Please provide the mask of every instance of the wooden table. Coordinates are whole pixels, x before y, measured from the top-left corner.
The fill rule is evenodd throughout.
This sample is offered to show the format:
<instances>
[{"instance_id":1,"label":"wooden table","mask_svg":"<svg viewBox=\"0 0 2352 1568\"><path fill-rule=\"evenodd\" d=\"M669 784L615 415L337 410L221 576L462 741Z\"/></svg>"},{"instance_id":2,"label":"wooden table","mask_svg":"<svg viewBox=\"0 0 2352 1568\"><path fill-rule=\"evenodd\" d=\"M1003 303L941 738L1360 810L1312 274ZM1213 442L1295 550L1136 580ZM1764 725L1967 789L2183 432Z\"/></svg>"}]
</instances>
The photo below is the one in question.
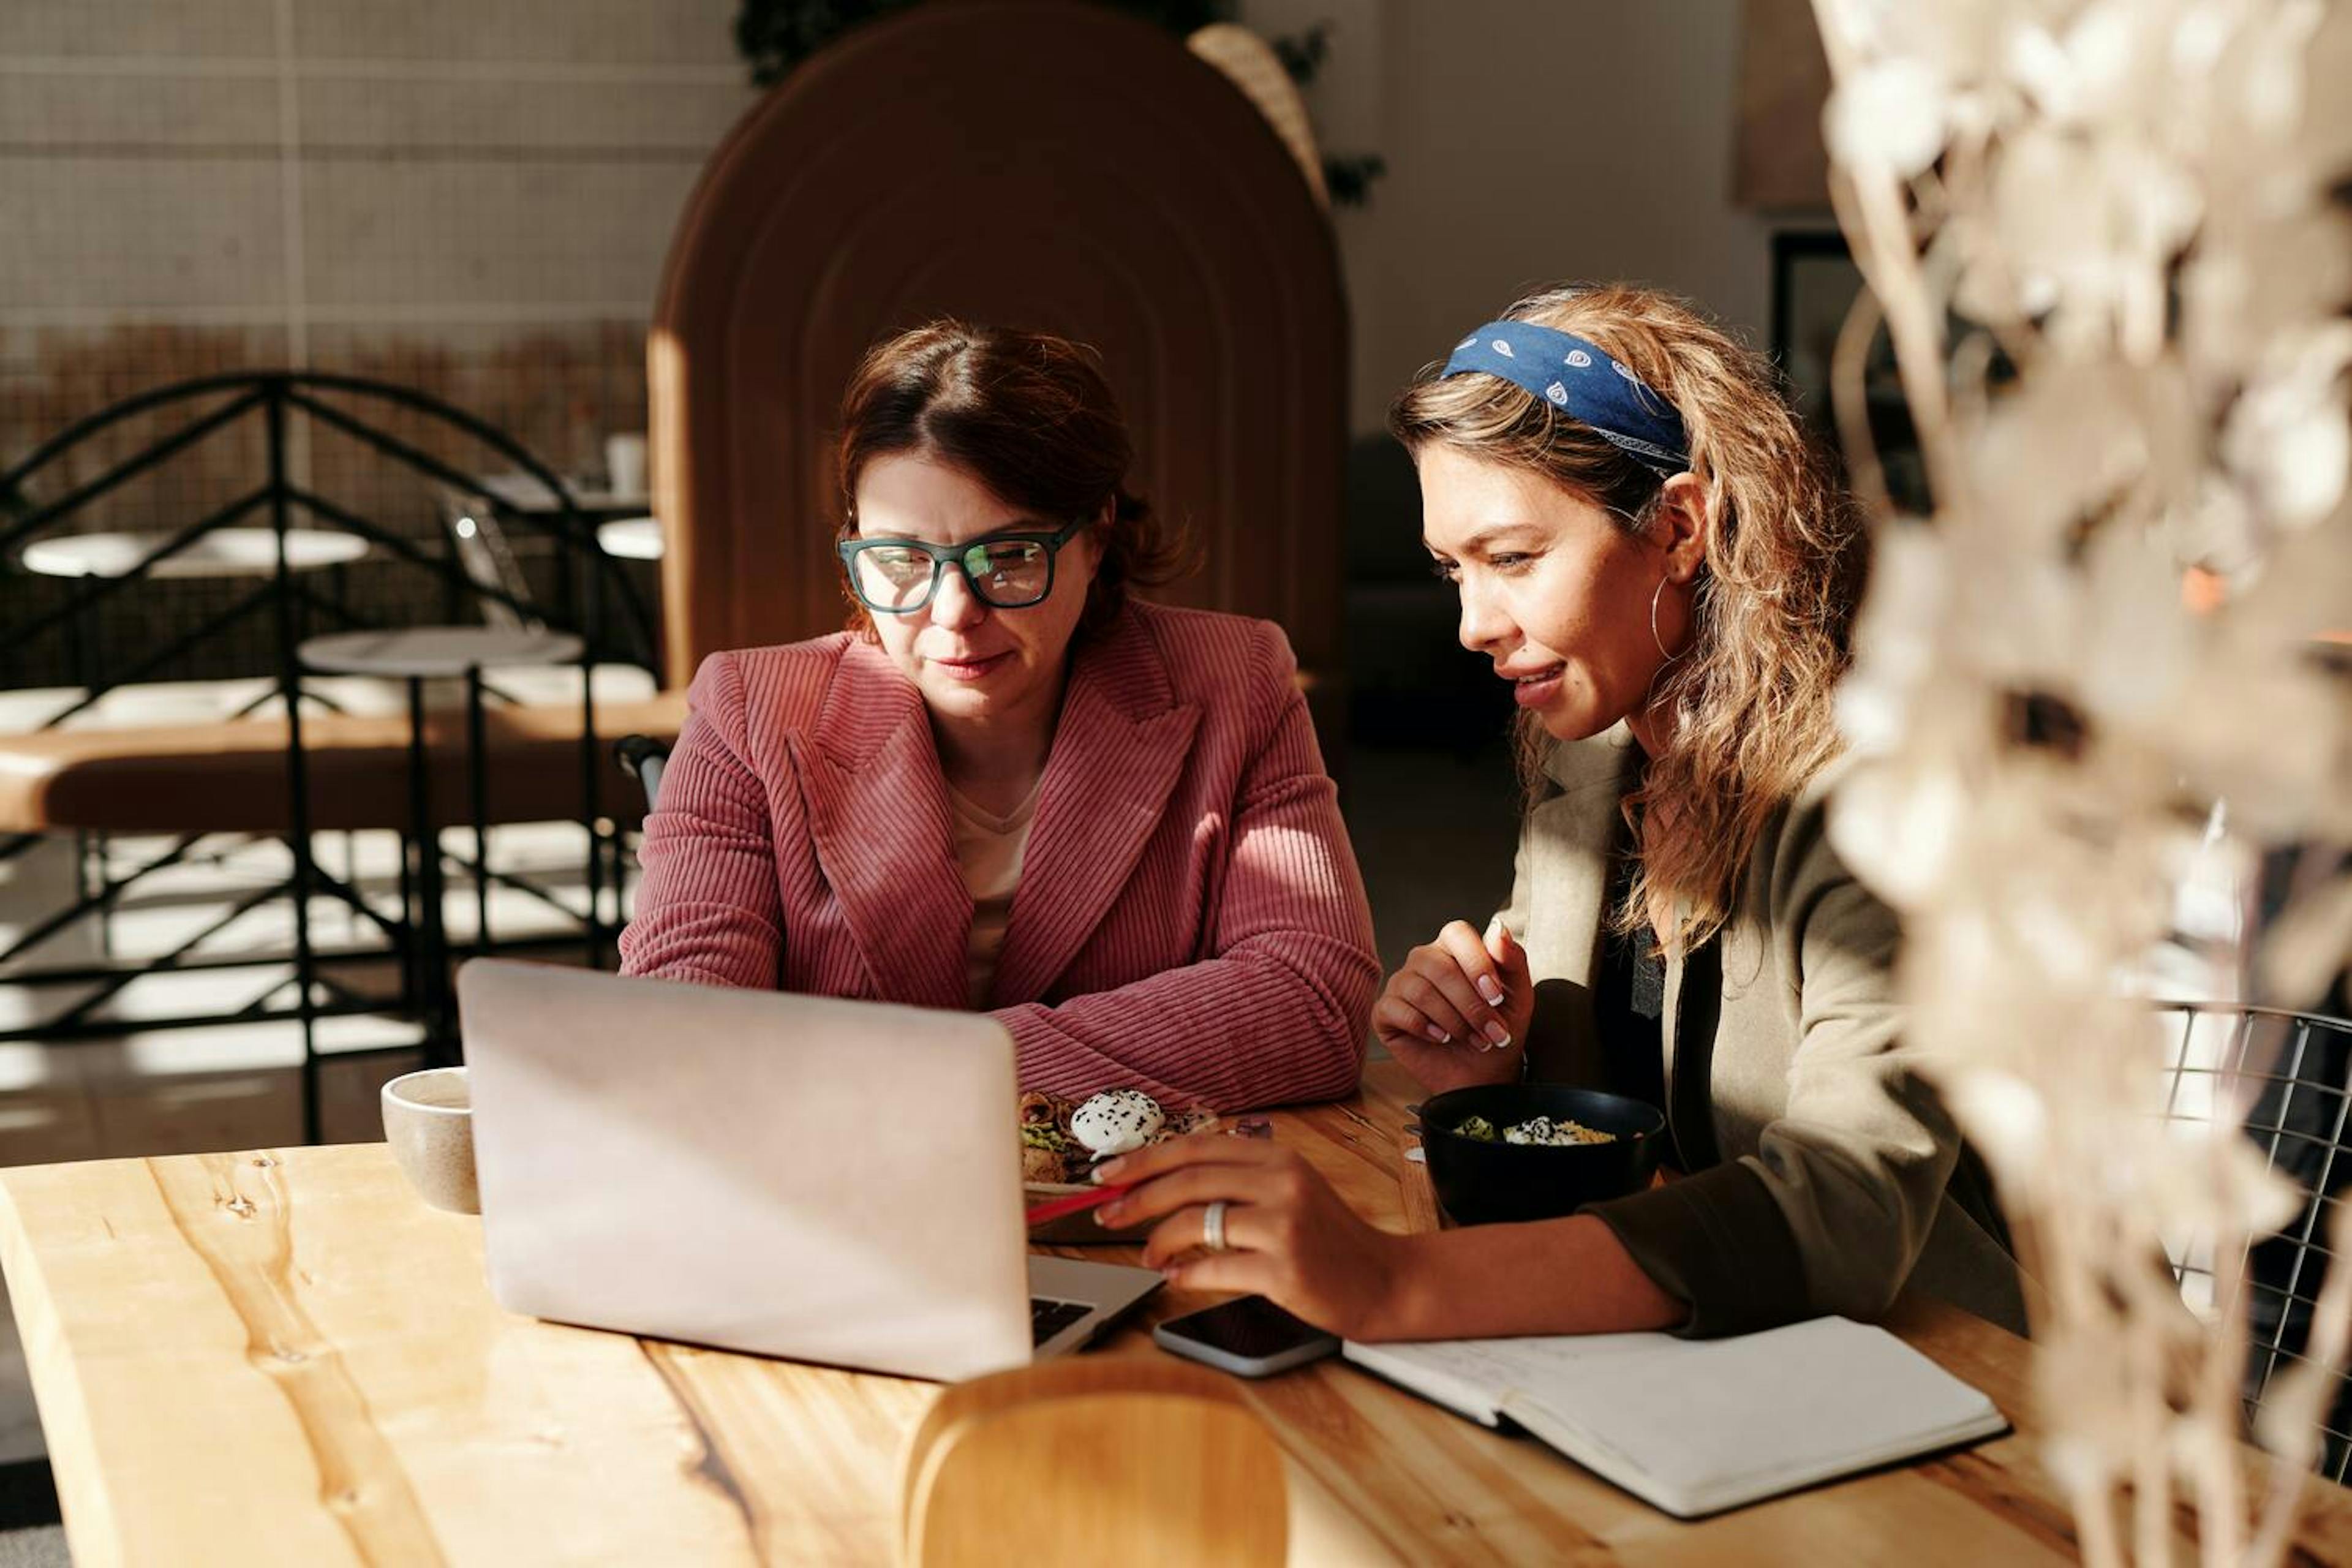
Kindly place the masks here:
<instances>
[{"instance_id":1,"label":"wooden table","mask_svg":"<svg viewBox=\"0 0 2352 1568\"><path fill-rule=\"evenodd\" d=\"M620 1563L887 1563L893 1551L899 1452L937 1387L550 1325L501 1312L486 1293L478 1221L428 1210L412 1196L378 1144L18 1168L0 1174L0 1242L78 1564L600 1562ZM1489 1433L1332 1361L1249 1387L1291 1462L1295 1562L1680 1563L1901 1562L1908 1568L2065 1561L2074 1554L2072 1520L2021 1436L1690 1524L1675 1522L1532 1442ZM1279 1115L1277 1136L1306 1152L1359 1208L1397 1228L1433 1220L1424 1178L1399 1156L1408 1079L1381 1063L1357 1100ZM2030 1427L2024 1342L1952 1309L1918 1300L1901 1306L1891 1325ZM2321 1562L2352 1561L2352 1494L2316 1481L2303 1541ZM1093 1354L1160 1355L1133 1325ZM1143 1321L1203 1305L1202 1297L1162 1291Z\"/></svg>"}]
</instances>

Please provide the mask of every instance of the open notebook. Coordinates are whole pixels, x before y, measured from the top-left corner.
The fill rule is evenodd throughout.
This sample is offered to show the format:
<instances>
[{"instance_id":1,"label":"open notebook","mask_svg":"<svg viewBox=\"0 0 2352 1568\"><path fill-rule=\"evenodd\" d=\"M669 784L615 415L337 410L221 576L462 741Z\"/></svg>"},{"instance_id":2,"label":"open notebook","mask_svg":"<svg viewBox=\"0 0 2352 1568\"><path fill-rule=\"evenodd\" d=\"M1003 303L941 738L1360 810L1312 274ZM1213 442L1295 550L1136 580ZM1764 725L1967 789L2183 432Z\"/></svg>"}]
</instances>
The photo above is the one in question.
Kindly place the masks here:
<instances>
[{"instance_id":1,"label":"open notebook","mask_svg":"<svg viewBox=\"0 0 2352 1568\"><path fill-rule=\"evenodd\" d=\"M1686 1518L1731 1508L1835 1477L2006 1430L2007 1422L1988 1398L1885 1331L1839 1318L1823 1318L1738 1338L1698 1342L1652 1333L1345 1345L1348 1360L1488 1426L1507 1422L1669 1513Z\"/></svg>"}]
</instances>

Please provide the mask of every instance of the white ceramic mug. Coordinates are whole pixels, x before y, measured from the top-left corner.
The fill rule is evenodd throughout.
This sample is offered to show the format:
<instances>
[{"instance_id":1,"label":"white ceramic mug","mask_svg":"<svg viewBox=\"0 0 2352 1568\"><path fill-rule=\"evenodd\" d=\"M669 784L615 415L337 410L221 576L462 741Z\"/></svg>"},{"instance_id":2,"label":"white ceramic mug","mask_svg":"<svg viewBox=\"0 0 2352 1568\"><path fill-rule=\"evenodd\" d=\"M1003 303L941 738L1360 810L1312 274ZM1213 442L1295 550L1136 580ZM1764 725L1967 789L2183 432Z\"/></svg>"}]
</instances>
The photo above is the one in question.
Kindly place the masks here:
<instances>
[{"instance_id":1,"label":"white ceramic mug","mask_svg":"<svg viewBox=\"0 0 2352 1568\"><path fill-rule=\"evenodd\" d=\"M457 1213L479 1214L480 1206L472 1139L469 1088L465 1067L430 1068L397 1077L383 1085L381 1101L385 1135L396 1163L417 1194L432 1206Z\"/></svg>"},{"instance_id":2,"label":"white ceramic mug","mask_svg":"<svg viewBox=\"0 0 2352 1568\"><path fill-rule=\"evenodd\" d=\"M607 436L604 445L606 467L607 490L614 496L625 498L641 497L646 493L647 468L647 443L645 435L635 433L619 433Z\"/></svg>"}]
</instances>

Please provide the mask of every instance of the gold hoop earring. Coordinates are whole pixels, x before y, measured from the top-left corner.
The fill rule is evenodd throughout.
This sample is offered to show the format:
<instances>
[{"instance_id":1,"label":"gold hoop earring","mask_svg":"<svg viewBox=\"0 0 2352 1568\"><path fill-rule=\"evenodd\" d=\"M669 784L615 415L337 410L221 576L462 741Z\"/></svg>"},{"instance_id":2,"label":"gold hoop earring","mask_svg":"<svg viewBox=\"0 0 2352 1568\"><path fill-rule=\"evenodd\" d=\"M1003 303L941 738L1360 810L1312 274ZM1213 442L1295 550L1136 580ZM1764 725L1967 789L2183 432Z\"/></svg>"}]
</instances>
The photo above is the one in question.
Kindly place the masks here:
<instances>
[{"instance_id":1,"label":"gold hoop earring","mask_svg":"<svg viewBox=\"0 0 2352 1568\"><path fill-rule=\"evenodd\" d=\"M1685 655L1678 653L1670 653L1666 648L1658 629L1658 610L1664 589L1669 579L1664 575L1654 594L1650 612L1650 625L1654 643L1662 658L1661 669L1675 662Z\"/></svg>"}]
</instances>

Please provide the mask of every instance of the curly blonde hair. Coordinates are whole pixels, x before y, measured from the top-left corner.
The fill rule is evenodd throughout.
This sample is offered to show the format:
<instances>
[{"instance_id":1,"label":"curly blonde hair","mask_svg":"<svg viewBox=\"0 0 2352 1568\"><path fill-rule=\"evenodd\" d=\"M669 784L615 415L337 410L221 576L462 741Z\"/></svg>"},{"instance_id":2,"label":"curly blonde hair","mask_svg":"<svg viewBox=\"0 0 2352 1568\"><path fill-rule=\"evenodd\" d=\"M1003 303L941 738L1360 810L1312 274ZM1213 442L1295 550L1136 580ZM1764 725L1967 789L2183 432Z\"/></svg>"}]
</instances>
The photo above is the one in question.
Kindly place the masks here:
<instances>
[{"instance_id":1,"label":"curly blonde hair","mask_svg":"<svg viewBox=\"0 0 2352 1568\"><path fill-rule=\"evenodd\" d=\"M1632 369L1678 409L1687 432L1691 470L1705 487L1706 563L1695 588L1689 647L1661 671L1651 702L1672 707L1672 737L1623 804L1639 851L1633 888L1616 919L1621 931L1652 930L1665 952L1688 953L1721 928L1738 895L1741 871L1769 820L1838 753L1832 696L1850 660L1851 624L1867 569L1867 538L1857 514L1783 397L1776 371L1685 302L1651 289L1606 285L1548 289L1517 300L1504 315L1586 337ZM1647 531L1664 479L1542 399L1494 375L1444 376L1433 363L1397 397L1389 427L1413 453L1437 442L1473 457L1532 470L1594 500L1638 534ZM1533 792L1554 744L1529 713L1521 719L1520 765Z\"/></svg>"}]
</instances>

